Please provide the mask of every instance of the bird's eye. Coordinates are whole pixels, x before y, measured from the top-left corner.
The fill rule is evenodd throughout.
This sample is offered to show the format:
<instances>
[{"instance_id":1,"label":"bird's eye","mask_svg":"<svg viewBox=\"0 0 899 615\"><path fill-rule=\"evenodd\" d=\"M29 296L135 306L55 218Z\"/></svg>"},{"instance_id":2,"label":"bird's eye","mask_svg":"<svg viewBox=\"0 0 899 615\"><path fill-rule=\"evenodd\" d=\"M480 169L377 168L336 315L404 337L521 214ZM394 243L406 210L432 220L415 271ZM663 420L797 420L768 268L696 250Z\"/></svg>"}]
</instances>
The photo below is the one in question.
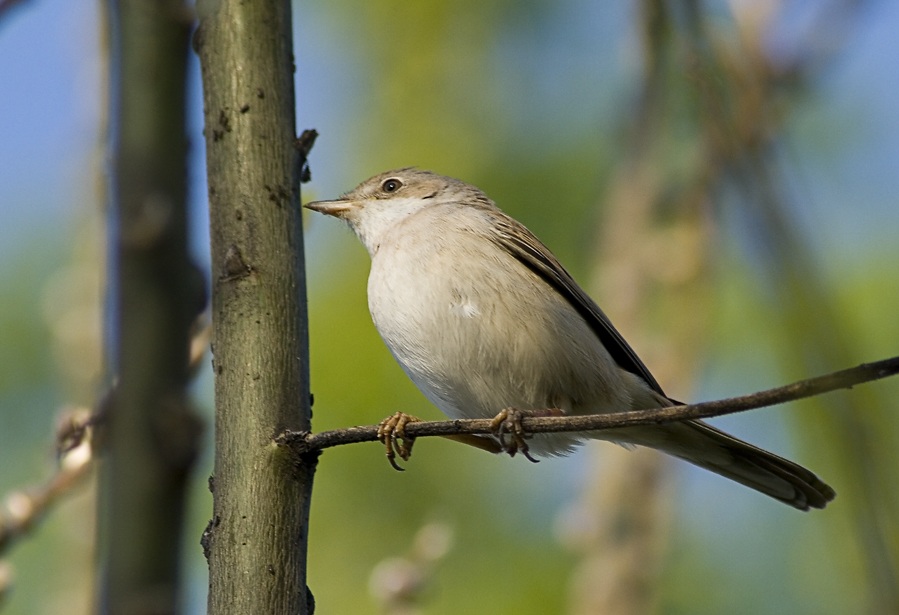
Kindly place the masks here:
<instances>
[{"instance_id":1,"label":"bird's eye","mask_svg":"<svg viewBox=\"0 0 899 615\"><path fill-rule=\"evenodd\" d=\"M399 179L391 178L384 181L381 187L384 193L392 193L397 191L403 184Z\"/></svg>"}]
</instances>

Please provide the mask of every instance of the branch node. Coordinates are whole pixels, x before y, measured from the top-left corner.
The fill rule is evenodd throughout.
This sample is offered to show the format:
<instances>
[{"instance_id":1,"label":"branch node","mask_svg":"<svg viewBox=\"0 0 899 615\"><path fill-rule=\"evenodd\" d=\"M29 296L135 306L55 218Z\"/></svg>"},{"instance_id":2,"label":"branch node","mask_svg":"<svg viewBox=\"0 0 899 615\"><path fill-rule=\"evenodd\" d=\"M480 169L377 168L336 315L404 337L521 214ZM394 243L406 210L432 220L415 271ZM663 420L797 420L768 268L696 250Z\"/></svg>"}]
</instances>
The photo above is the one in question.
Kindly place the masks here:
<instances>
[{"instance_id":1,"label":"branch node","mask_svg":"<svg viewBox=\"0 0 899 615\"><path fill-rule=\"evenodd\" d=\"M298 153L298 176L300 184L309 182L311 179L311 170L308 161L308 156L319 133L314 129L306 129L294 142L294 146Z\"/></svg>"},{"instance_id":2,"label":"branch node","mask_svg":"<svg viewBox=\"0 0 899 615\"><path fill-rule=\"evenodd\" d=\"M232 244L228 249L225 256L225 261L222 268L223 272L221 279L224 281L232 281L241 278L248 277L252 272L252 268L245 262L240 248Z\"/></svg>"},{"instance_id":3,"label":"branch node","mask_svg":"<svg viewBox=\"0 0 899 615\"><path fill-rule=\"evenodd\" d=\"M311 444L314 436L310 431L299 431L285 430L273 438L274 443L278 446L287 449L294 467L305 466L315 467L324 447L319 445Z\"/></svg>"}]
</instances>

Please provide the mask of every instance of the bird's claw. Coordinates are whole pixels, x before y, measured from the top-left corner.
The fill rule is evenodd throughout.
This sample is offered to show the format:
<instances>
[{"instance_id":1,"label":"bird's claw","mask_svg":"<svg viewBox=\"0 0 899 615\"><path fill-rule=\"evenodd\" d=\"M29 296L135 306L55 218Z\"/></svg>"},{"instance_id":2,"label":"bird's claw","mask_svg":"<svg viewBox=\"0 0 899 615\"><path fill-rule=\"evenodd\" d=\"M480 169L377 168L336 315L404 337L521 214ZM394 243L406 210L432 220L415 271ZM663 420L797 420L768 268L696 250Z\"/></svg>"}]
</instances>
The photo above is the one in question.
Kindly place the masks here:
<instances>
[{"instance_id":1,"label":"bird's claw","mask_svg":"<svg viewBox=\"0 0 899 615\"><path fill-rule=\"evenodd\" d=\"M498 440L502 450L512 457L520 452L525 458L534 463L540 462L529 453L529 447L526 441L531 436L526 433L521 422L523 418L531 415L524 411L513 408L506 408L496 415L492 421L490 427ZM505 437L508 433L510 440L507 445Z\"/></svg>"},{"instance_id":2,"label":"bird's claw","mask_svg":"<svg viewBox=\"0 0 899 615\"><path fill-rule=\"evenodd\" d=\"M401 412L397 412L381 421L378 426L377 436L379 441L385 445L387 460L396 471L405 471L396 461L397 456L407 462L411 456L414 439L405 435L405 426L409 423L422 421L418 418Z\"/></svg>"}]
</instances>

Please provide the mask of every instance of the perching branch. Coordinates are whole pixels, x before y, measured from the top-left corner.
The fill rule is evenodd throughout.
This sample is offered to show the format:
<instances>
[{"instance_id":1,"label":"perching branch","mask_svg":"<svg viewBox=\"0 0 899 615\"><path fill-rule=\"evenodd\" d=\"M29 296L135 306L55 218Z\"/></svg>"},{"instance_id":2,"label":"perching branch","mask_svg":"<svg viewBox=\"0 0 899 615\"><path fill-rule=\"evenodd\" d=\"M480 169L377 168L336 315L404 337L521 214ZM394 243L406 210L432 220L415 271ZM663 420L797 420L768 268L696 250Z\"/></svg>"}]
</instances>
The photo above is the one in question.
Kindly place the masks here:
<instances>
[{"instance_id":1,"label":"perching branch","mask_svg":"<svg viewBox=\"0 0 899 615\"><path fill-rule=\"evenodd\" d=\"M798 400L899 374L899 355L885 360L865 364L772 389L727 399L679 406L591 415L560 417L524 417L520 423L527 433L593 431L684 420L716 417ZM289 447L295 454L305 456L327 448L347 444L377 440L378 426L371 425L346 428L318 433L285 431L276 438L277 443ZM491 419L466 419L445 421L411 422L405 426L405 437L412 438L469 434L482 435L491 434Z\"/></svg>"}]
</instances>

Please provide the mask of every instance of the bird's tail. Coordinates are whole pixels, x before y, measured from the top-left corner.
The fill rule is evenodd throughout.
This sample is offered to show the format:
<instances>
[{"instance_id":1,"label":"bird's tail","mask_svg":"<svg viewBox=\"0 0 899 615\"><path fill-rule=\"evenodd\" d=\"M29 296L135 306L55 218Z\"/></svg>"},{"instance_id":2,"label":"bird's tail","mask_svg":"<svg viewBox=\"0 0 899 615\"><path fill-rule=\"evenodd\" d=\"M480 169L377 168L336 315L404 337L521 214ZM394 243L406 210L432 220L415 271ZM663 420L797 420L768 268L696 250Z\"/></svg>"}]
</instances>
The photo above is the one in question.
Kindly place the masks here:
<instances>
[{"instance_id":1,"label":"bird's tail","mask_svg":"<svg viewBox=\"0 0 899 615\"><path fill-rule=\"evenodd\" d=\"M835 491L809 470L795 463L729 435L702 421L692 420L649 427L624 428L620 432L625 442L652 447L730 479L801 510L812 508L824 508L835 496Z\"/></svg>"}]
</instances>

